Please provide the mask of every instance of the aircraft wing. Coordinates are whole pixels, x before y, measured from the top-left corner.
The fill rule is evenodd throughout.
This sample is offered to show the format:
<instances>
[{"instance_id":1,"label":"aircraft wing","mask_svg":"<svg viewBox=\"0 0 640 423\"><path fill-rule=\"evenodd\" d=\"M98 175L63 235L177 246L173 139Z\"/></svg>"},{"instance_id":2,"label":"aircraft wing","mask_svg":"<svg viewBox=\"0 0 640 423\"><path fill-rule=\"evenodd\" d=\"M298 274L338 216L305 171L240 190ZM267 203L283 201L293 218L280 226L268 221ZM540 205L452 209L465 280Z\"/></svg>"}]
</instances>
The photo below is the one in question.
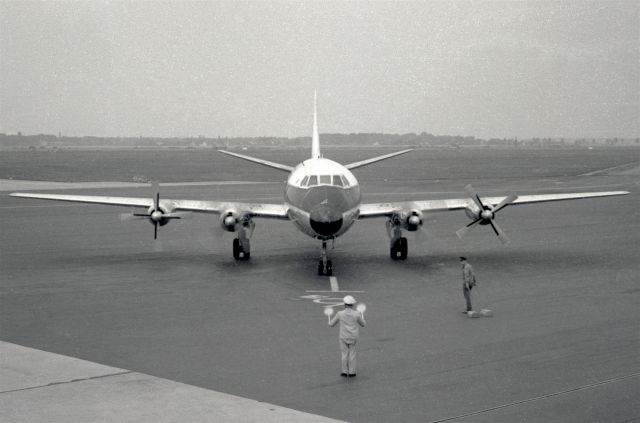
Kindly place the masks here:
<instances>
[{"instance_id":1,"label":"aircraft wing","mask_svg":"<svg viewBox=\"0 0 640 423\"><path fill-rule=\"evenodd\" d=\"M292 172L294 169L294 167L262 159L257 158L250 156L232 152L224 150L218 150L218 152L245 160L263 165L269 167L289 172Z\"/></svg>"},{"instance_id":2,"label":"aircraft wing","mask_svg":"<svg viewBox=\"0 0 640 423\"><path fill-rule=\"evenodd\" d=\"M413 151L413 149L406 149L399 151L383 155L357 162L355 162L345 165L346 168L350 170L365 166L373 163L387 159L393 157Z\"/></svg>"},{"instance_id":3,"label":"aircraft wing","mask_svg":"<svg viewBox=\"0 0 640 423\"><path fill-rule=\"evenodd\" d=\"M458 199L448 199L382 203L361 204L359 219L389 216L401 211L414 210L419 210L423 212L437 211L457 210L476 207L472 198L462 198ZM558 201L624 195L629 194L629 191L608 191L604 192L593 192L550 194L527 195L519 196L509 204L514 205ZM501 197L483 197L482 200L485 205L495 206L499 204L508 197L503 196Z\"/></svg>"},{"instance_id":4,"label":"aircraft wing","mask_svg":"<svg viewBox=\"0 0 640 423\"><path fill-rule=\"evenodd\" d=\"M282 219L289 219L287 214L288 208L283 204L252 203L232 202L225 202L201 200L183 200L161 199L160 206L172 211L187 211L220 214L227 210L232 209L236 210L241 213L247 213L255 217L260 217ZM70 202L119 206L123 206L144 207L148 208L154 206L154 202L153 198L116 197L105 196L72 195L25 193L12 193L11 196L17 197Z\"/></svg>"}]
</instances>

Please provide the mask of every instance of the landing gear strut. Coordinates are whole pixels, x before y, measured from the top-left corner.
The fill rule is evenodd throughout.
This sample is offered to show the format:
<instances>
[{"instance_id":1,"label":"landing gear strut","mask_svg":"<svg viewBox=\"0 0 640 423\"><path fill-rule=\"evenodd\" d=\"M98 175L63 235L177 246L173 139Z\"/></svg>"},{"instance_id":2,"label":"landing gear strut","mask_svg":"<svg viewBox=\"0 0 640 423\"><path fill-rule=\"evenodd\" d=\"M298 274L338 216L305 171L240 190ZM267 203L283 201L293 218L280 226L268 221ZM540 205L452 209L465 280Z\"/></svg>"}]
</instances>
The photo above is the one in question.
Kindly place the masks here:
<instances>
[{"instance_id":1,"label":"landing gear strut","mask_svg":"<svg viewBox=\"0 0 640 423\"><path fill-rule=\"evenodd\" d=\"M323 241L322 244L321 257L318 264L318 276L332 276L333 269L332 265L332 261L327 259L327 245L326 241Z\"/></svg>"}]
</instances>

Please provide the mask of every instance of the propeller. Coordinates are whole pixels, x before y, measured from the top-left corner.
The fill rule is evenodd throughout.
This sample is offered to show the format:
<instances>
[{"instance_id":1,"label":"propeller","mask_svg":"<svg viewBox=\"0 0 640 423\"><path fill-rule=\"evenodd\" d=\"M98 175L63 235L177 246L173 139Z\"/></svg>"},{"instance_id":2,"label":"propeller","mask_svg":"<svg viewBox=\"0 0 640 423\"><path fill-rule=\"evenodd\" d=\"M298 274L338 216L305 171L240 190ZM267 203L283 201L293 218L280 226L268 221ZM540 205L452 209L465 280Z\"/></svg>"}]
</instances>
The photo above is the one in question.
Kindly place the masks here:
<instances>
[{"instance_id":1,"label":"propeller","mask_svg":"<svg viewBox=\"0 0 640 423\"><path fill-rule=\"evenodd\" d=\"M155 194L153 198L153 205L147 213L120 214L120 221L143 220L149 220L154 226L154 239L157 239L158 227L167 224L169 220L186 218L191 215L191 212L181 212L165 213L160 206L160 198L159 185L157 181L154 181L152 185Z\"/></svg>"},{"instance_id":2,"label":"propeller","mask_svg":"<svg viewBox=\"0 0 640 423\"><path fill-rule=\"evenodd\" d=\"M509 244L510 240L501 228L493 221L497 212L513 202L519 197L514 194L512 194L504 198L497 206L485 205L477 193L470 184L464 188L469 194L471 198L479 209L476 219L471 222L464 227L455 232L460 239L473 227L478 224L489 224L492 228L494 232L499 238L504 245Z\"/></svg>"}]
</instances>

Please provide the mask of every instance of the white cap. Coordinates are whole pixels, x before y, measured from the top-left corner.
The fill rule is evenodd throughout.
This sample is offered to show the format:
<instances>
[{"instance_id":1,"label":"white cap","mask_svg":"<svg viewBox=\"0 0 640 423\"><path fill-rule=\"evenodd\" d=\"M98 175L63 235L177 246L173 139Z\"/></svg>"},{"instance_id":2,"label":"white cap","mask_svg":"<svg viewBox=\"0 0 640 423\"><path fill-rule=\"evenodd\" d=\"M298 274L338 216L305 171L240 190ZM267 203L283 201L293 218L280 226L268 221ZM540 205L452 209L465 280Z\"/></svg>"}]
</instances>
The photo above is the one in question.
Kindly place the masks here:
<instances>
[{"instance_id":1,"label":"white cap","mask_svg":"<svg viewBox=\"0 0 640 423\"><path fill-rule=\"evenodd\" d=\"M344 304L348 305L352 305L356 303L356 301L354 297L350 295L346 295L343 300Z\"/></svg>"}]
</instances>

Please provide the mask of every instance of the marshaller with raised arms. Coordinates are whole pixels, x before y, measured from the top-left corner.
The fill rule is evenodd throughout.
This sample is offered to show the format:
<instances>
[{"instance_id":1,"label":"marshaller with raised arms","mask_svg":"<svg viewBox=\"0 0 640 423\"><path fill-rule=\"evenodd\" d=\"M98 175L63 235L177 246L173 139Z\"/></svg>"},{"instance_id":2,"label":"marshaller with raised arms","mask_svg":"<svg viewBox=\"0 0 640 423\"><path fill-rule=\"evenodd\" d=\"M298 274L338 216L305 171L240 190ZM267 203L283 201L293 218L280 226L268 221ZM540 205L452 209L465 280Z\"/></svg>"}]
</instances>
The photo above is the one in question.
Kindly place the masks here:
<instances>
[{"instance_id":1,"label":"marshaller with raised arms","mask_svg":"<svg viewBox=\"0 0 640 423\"><path fill-rule=\"evenodd\" d=\"M333 275L333 264L327 255L327 242L344 234L357 220L371 218L386 218L386 225L390 240L390 255L392 259L406 260L408 253L408 242L402 231L416 232L423 224L423 214L427 212L454 210L464 210L472 222L456 232L460 238L471 228L479 224L490 226L502 242L506 244L510 241L495 221L496 214L506 206L533 203L623 195L630 192L617 191L527 195L520 196L513 194L503 197L489 197L481 199L470 185L465 186L471 198L408 201L370 204L362 204L359 184L351 170L406 153L412 149L404 150L345 165L325 158L321 155L317 116L317 101L314 93L313 132L312 136L311 157L294 167L228 151L218 150L225 154L284 171L289 172L283 203L279 204L161 199L157 189L152 198L145 198L23 193L9 194L18 197L120 206L146 207L148 212L123 215L123 219L142 219L150 221L154 226L154 237L159 226L166 225L171 220L184 218L190 212L210 213L219 215L219 224L224 230L236 233L236 237L233 241L233 257L237 260L250 259L250 240L255 227L254 218L289 219L302 232L322 242L320 258L318 264L318 275Z\"/></svg>"}]
</instances>

